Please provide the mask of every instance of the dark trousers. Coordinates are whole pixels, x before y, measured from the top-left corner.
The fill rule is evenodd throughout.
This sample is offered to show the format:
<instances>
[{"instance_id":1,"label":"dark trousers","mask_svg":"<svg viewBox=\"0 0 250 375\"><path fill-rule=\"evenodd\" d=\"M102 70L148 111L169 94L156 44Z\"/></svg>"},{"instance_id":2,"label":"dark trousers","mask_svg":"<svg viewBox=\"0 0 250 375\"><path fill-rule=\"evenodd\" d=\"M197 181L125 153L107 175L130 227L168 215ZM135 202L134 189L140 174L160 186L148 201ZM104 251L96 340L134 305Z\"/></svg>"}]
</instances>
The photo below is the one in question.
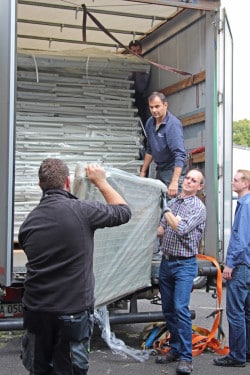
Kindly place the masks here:
<instances>
[{"instance_id":1,"label":"dark trousers","mask_svg":"<svg viewBox=\"0 0 250 375\"><path fill-rule=\"evenodd\" d=\"M90 340L93 330L93 320L91 314L87 311L77 314L60 316L55 314L35 312L24 310L24 327L26 331L22 338L21 349L21 357L24 365L30 374L39 375L87 375L89 364L89 348Z\"/></svg>"}]
</instances>

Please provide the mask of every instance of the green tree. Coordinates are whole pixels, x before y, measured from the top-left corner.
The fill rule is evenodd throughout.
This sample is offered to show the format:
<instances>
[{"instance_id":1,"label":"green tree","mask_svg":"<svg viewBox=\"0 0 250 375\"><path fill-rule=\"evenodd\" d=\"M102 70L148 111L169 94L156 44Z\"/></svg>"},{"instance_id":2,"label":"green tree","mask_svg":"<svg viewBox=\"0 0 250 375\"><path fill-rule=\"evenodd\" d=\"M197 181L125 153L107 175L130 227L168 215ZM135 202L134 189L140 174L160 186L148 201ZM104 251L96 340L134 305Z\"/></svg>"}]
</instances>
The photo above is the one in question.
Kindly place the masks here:
<instances>
[{"instance_id":1,"label":"green tree","mask_svg":"<svg viewBox=\"0 0 250 375\"><path fill-rule=\"evenodd\" d=\"M250 147L250 120L244 119L243 120L235 121L233 123L233 143L236 144L244 146Z\"/></svg>"}]
</instances>

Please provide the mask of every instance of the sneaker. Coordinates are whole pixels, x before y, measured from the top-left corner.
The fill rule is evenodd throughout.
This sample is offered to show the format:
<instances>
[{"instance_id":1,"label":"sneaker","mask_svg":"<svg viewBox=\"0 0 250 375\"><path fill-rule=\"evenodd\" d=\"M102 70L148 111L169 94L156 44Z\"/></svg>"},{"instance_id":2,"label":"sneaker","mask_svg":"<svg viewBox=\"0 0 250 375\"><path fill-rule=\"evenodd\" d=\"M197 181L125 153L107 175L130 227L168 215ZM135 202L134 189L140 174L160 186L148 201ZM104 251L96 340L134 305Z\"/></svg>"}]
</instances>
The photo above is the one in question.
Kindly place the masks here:
<instances>
[{"instance_id":1,"label":"sneaker","mask_svg":"<svg viewBox=\"0 0 250 375\"><path fill-rule=\"evenodd\" d=\"M245 367L245 362L240 362L231 358L227 356L221 358L217 358L213 360L214 364L218 366L231 367Z\"/></svg>"},{"instance_id":2,"label":"sneaker","mask_svg":"<svg viewBox=\"0 0 250 375\"><path fill-rule=\"evenodd\" d=\"M246 362L250 362L250 353L247 353L246 356Z\"/></svg>"},{"instance_id":3,"label":"sneaker","mask_svg":"<svg viewBox=\"0 0 250 375\"><path fill-rule=\"evenodd\" d=\"M185 360L180 360L180 361L176 369L176 373L179 374L191 374L191 373L193 369L193 367L192 362Z\"/></svg>"},{"instance_id":4,"label":"sneaker","mask_svg":"<svg viewBox=\"0 0 250 375\"><path fill-rule=\"evenodd\" d=\"M178 354L176 354L176 353L172 351L169 351L165 354L167 355L161 356L157 356L155 360L155 363L164 364L177 361L178 359Z\"/></svg>"}]
</instances>

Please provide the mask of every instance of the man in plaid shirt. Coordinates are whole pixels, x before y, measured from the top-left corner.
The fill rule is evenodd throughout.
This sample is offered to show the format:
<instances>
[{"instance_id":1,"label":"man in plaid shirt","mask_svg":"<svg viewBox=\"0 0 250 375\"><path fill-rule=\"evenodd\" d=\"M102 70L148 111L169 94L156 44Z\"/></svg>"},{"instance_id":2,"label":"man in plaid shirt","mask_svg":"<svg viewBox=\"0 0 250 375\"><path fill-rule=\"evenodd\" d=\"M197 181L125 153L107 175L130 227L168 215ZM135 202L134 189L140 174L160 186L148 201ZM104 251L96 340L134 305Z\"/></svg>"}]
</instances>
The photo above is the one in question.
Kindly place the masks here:
<instances>
[{"instance_id":1,"label":"man in plaid shirt","mask_svg":"<svg viewBox=\"0 0 250 375\"><path fill-rule=\"evenodd\" d=\"M163 209L163 214L158 231L158 236L162 238L162 259L159 274L159 283L162 302L162 308L166 323L170 332L170 349L164 357L162 356L156 358L156 363L166 363L180 360L176 370L177 374L190 374L193 369L192 362L192 325L189 307L191 293L194 279L197 275L198 270L196 256L198 253L199 244L205 229L206 213L206 209L203 203L195 194L204 187L204 175L202 171L198 169L192 169L187 172L183 182L181 194L167 203Z\"/></svg>"}]
</instances>

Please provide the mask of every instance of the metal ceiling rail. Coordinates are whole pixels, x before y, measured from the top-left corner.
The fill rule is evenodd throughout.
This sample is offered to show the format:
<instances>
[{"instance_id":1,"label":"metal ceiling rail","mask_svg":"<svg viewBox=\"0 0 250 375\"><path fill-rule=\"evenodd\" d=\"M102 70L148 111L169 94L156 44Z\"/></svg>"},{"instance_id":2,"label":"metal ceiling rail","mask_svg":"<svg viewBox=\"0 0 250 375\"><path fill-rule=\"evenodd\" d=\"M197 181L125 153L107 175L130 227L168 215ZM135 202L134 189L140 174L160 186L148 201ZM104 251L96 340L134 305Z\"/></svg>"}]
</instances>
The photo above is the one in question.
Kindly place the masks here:
<instances>
[{"instance_id":1,"label":"metal ceiling rail","mask_svg":"<svg viewBox=\"0 0 250 375\"><path fill-rule=\"evenodd\" d=\"M174 0L171 1L167 0L161 1L163 0L125 0L125 1L151 5L171 6L176 7L205 10L212 11L217 11L219 6L220 2L219 0Z\"/></svg>"},{"instance_id":2,"label":"metal ceiling rail","mask_svg":"<svg viewBox=\"0 0 250 375\"><path fill-rule=\"evenodd\" d=\"M155 16L154 16L143 14L122 12L100 9L93 8L88 6L87 9L93 13L100 14L104 14L114 16L119 16L132 18L136 18L152 20L157 21L166 21L169 19L165 17ZM41 2L36 2L25 0L18 0L18 4L28 5L42 7L52 8L71 11L81 11L83 10L81 6L71 6L58 4L54 4Z\"/></svg>"},{"instance_id":3,"label":"metal ceiling rail","mask_svg":"<svg viewBox=\"0 0 250 375\"><path fill-rule=\"evenodd\" d=\"M65 28L70 28L75 29L82 30L82 26L78 25L69 24L56 22L52 22L35 20L25 19L22 18L18 19L18 23L22 23L35 25L48 26L59 28L61 30ZM139 36L146 35L148 34L137 30L132 31L117 29L112 29L108 28L108 31L112 33L121 34L134 35L134 33ZM100 31L99 28L95 27L87 26L86 29L90 31Z\"/></svg>"},{"instance_id":4,"label":"metal ceiling rail","mask_svg":"<svg viewBox=\"0 0 250 375\"><path fill-rule=\"evenodd\" d=\"M41 40L46 41L49 43L49 47L51 47L52 42L62 43L77 44L83 44L83 41L81 40L74 40L57 38L49 37L36 36L32 35L18 34L18 38L25 39ZM96 46L107 47L116 48L117 46L116 44L96 42L85 42L84 45L89 45Z\"/></svg>"}]
</instances>

